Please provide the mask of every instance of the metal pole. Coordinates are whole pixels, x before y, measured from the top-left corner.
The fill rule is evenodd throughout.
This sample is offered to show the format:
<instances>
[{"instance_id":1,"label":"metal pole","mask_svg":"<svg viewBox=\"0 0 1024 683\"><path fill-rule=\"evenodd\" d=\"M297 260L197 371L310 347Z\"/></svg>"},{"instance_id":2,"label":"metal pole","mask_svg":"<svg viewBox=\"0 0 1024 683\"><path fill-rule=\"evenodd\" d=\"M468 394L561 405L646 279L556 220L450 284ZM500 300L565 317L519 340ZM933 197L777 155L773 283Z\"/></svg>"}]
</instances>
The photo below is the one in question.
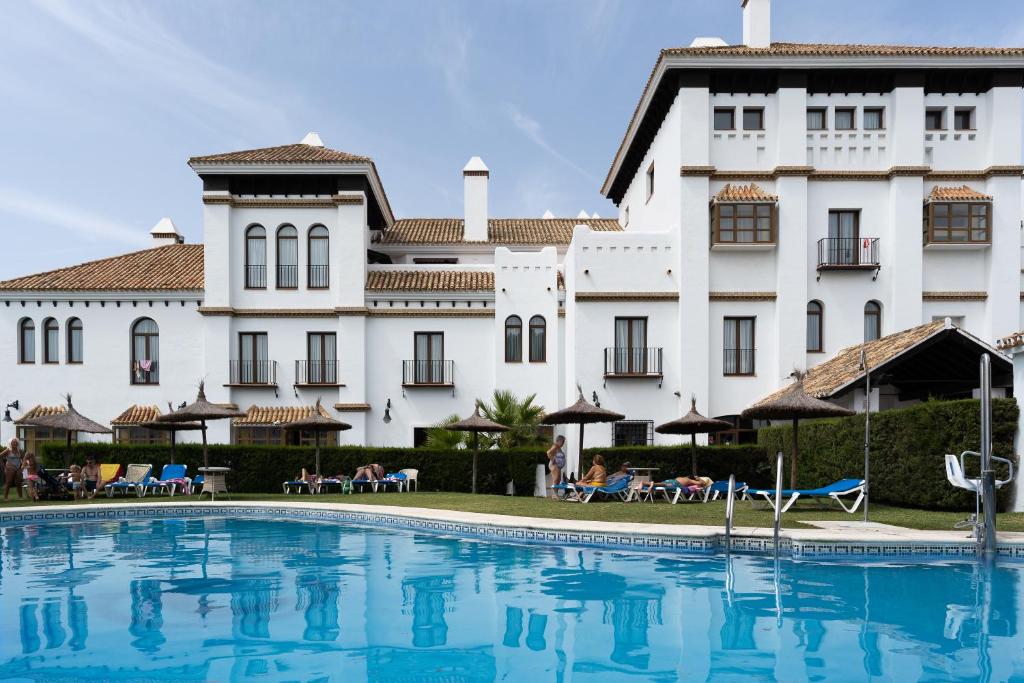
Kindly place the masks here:
<instances>
[{"instance_id":1,"label":"metal pole","mask_svg":"<svg viewBox=\"0 0 1024 683\"><path fill-rule=\"evenodd\" d=\"M777 557L779 550L779 542L782 500L783 459L784 460L783 452L780 449L777 453L776 482L774 516L774 548Z\"/></svg>"},{"instance_id":2,"label":"metal pole","mask_svg":"<svg viewBox=\"0 0 1024 683\"><path fill-rule=\"evenodd\" d=\"M991 454L992 442L991 419L991 361L988 354L983 354L981 360L980 368L981 380L981 460L982 495L984 520L983 535L980 550L987 555L994 555L996 551L996 516L995 473L992 467Z\"/></svg>"},{"instance_id":3,"label":"metal pole","mask_svg":"<svg viewBox=\"0 0 1024 683\"><path fill-rule=\"evenodd\" d=\"M725 547L727 554L731 548L731 537L732 523L734 511L735 493L735 474L730 474L728 483L726 507L725 542Z\"/></svg>"},{"instance_id":4,"label":"metal pole","mask_svg":"<svg viewBox=\"0 0 1024 683\"><path fill-rule=\"evenodd\" d=\"M866 351L862 347L861 354L861 365L865 373L866 381L864 405L865 415L864 458L864 505L863 509L864 515L862 520L866 523L869 519L869 496L870 484L869 480L870 460L870 449L869 445L870 435L871 395L871 387L870 370L867 363Z\"/></svg>"}]
</instances>

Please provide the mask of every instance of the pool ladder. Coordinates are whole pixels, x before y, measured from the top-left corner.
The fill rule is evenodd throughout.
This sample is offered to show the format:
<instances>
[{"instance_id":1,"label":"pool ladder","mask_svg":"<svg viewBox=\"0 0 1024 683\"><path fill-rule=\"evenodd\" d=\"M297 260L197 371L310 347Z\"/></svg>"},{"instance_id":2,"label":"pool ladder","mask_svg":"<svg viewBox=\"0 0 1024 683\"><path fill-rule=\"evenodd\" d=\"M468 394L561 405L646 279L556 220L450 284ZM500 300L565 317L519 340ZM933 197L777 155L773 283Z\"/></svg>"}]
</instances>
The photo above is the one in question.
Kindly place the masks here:
<instances>
[{"instance_id":1,"label":"pool ladder","mask_svg":"<svg viewBox=\"0 0 1024 683\"><path fill-rule=\"evenodd\" d=\"M776 459L776 477L773 532L773 542L774 554L778 557L780 546L781 506L783 474L783 451L778 451ZM731 551L731 536L733 525L735 506L735 475L731 474L728 482L726 504L725 533L725 549L727 553Z\"/></svg>"},{"instance_id":2,"label":"pool ladder","mask_svg":"<svg viewBox=\"0 0 1024 683\"><path fill-rule=\"evenodd\" d=\"M783 457L783 453L781 450L777 452L776 461L776 475L775 498L773 528L773 543L775 556L778 557L780 545L780 531L782 508Z\"/></svg>"}]
</instances>

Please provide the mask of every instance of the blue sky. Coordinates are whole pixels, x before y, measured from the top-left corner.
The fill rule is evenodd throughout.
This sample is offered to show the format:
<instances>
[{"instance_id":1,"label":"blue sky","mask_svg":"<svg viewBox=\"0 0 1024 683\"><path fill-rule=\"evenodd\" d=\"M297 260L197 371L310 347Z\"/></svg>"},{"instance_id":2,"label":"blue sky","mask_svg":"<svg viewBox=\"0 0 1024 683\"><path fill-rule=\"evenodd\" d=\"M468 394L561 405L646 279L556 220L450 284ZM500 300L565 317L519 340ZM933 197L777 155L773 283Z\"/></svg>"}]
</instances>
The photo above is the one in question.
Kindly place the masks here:
<instances>
[{"instance_id":1,"label":"blue sky","mask_svg":"<svg viewBox=\"0 0 1024 683\"><path fill-rule=\"evenodd\" d=\"M470 155L481 155L491 168L490 204L492 216L576 215L580 209L616 215L598 190L660 47L687 45L695 35L716 35L735 43L741 38L740 0L377 0L373 2L253 2L217 1L131 2L74 0L33 3L5 0L0 31L0 231L4 245L0 279L147 247L149 229L161 216L170 215L190 242L201 241L200 184L185 162L192 155L296 142L308 131L317 130L328 146L374 157L398 217L462 215L461 168ZM860 0L850 3L815 0L774 0L773 40L996 45L1024 45L1024 13L1018 0L986 0L982 5L954 0Z\"/></svg>"}]
</instances>

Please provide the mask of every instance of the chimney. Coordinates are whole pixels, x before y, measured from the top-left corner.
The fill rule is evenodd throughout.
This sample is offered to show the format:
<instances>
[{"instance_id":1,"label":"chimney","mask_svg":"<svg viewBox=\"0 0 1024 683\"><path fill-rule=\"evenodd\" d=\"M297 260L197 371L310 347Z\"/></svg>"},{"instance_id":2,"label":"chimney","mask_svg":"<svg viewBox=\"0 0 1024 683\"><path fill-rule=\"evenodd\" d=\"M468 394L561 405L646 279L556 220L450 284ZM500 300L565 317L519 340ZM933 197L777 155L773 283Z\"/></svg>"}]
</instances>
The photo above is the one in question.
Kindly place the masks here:
<instances>
[{"instance_id":1,"label":"chimney","mask_svg":"<svg viewBox=\"0 0 1024 683\"><path fill-rule=\"evenodd\" d=\"M317 132L313 132L311 131L301 140L299 144L316 147L324 147L323 143Z\"/></svg>"},{"instance_id":2,"label":"chimney","mask_svg":"<svg viewBox=\"0 0 1024 683\"><path fill-rule=\"evenodd\" d=\"M743 0L742 6L743 14L743 42L747 47L758 48L769 48L771 41L771 0Z\"/></svg>"},{"instance_id":3,"label":"chimney","mask_svg":"<svg viewBox=\"0 0 1024 683\"><path fill-rule=\"evenodd\" d=\"M178 244L184 243L184 237L180 235L172 221L169 217L164 217L151 229L150 233L154 247Z\"/></svg>"},{"instance_id":4,"label":"chimney","mask_svg":"<svg viewBox=\"0 0 1024 683\"><path fill-rule=\"evenodd\" d=\"M467 163L463 170L464 182L464 240L482 242L488 240L488 188L489 170L479 156L474 156Z\"/></svg>"}]
</instances>

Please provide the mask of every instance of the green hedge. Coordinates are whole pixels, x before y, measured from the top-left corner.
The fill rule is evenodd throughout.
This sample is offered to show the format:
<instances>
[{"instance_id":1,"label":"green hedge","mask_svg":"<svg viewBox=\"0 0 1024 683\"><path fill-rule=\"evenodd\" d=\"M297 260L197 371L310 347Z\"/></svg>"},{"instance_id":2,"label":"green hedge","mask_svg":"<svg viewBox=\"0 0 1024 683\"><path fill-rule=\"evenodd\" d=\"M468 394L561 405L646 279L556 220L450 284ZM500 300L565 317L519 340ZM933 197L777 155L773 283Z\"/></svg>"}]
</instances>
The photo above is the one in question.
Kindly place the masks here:
<instances>
[{"instance_id":1,"label":"green hedge","mask_svg":"<svg viewBox=\"0 0 1024 683\"><path fill-rule=\"evenodd\" d=\"M943 454L980 449L979 400L929 401L908 408L871 414L871 500L895 505L936 510L974 510L974 494L953 487L946 479ZM817 487L843 478L863 476L864 415L845 418L800 422L799 433L798 487ZM1019 410L1013 398L993 400L993 453L1016 461L1013 444ZM770 456L781 449L785 454L787 486L791 434L789 423L759 430L758 442ZM999 493L1000 509L1005 509L1010 497L1009 485ZM967 462L969 473L977 471L978 461Z\"/></svg>"},{"instance_id":2,"label":"green hedge","mask_svg":"<svg viewBox=\"0 0 1024 683\"><path fill-rule=\"evenodd\" d=\"M771 467L764 448L758 445L738 445L734 446L697 446L697 460L699 473L715 480L727 480L730 474L735 474L737 481L761 485L771 480ZM663 479L690 474L690 448L688 444L682 447L677 446L585 448L585 463L581 463L581 475L587 471L593 454L600 453L605 457L609 471L614 471L626 460L635 466L658 467L655 478Z\"/></svg>"}]
</instances>

